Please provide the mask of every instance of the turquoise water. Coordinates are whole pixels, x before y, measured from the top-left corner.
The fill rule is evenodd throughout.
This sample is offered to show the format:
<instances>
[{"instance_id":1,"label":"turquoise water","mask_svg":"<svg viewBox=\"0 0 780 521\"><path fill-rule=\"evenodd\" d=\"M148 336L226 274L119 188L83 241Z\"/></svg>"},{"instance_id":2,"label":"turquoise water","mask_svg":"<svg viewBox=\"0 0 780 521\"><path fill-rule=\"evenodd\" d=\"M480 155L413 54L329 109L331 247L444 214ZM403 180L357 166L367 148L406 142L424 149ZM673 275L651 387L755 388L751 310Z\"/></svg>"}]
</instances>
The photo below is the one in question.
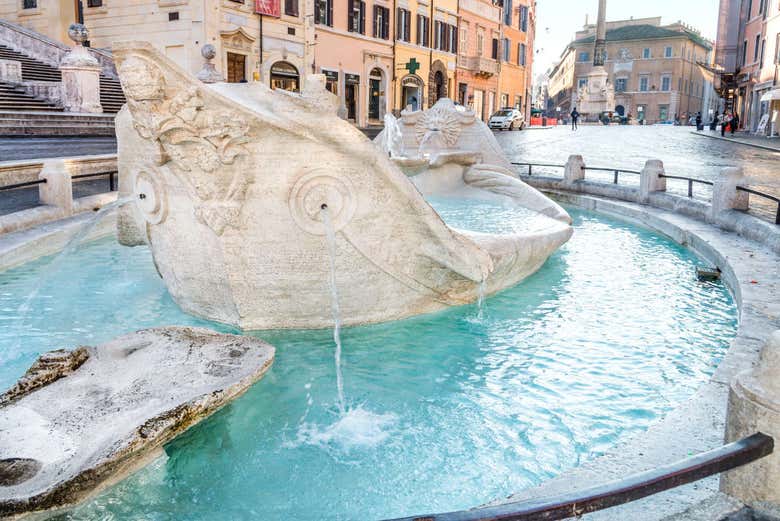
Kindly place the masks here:
<instances>
[{"instance_id":1,"label":"turquoise water","mask_svg":"<svg viewBox=\"0 0 780 521\"><path fill-rule=\"evenodd\" d=\"M576 234L539 272L521 284L486 300L481 321L474 305L398 322L343 330L342 364L349 415L339 418L331 331L266 332L258 335L278 346L276 362L265 378L242 397L167 446L166 456L60 519L143 520L365 520L472 507L541 482L607 450L621 438L647 428L707 380L736 332L736 308L722 285L695 281L696 257L663 237L598 215L574 210ZM16 316L28 292L45 271L46 259L0 274L0 387L10 386L42 350L101 342L139 328L170 324L206 324L181 312L167 294L145 248L124 248L107 239L84 245L44 281L27 317ZM481 222L474 222L470 204L463 203L463 213L446 216L454 226L494 231L504 226L485 211Z\"/></svg>"}]
</instances>

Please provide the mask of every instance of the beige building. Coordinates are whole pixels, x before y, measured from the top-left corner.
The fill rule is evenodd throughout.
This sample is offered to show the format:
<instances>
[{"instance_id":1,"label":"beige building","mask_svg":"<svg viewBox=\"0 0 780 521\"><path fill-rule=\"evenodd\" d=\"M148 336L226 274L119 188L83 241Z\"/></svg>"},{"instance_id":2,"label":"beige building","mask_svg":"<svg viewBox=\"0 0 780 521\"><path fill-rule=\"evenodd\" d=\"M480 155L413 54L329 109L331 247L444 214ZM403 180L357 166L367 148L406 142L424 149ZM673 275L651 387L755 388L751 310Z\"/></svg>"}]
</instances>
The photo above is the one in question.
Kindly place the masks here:
<instances>
[{"instance_id":1,"label":"beige building","mask_svg":"<svg viewBox=\"0 0 780 521\"><path fill-rule=\"evenodd\" d=\"M216 67L228 81L262 81L270 85L296 90L304 70L311 67L311 46L304 42L313 42L313 22L305 26L303 8L307 3L296 0L281 0L281 5L265 0L258 1L257 5L278 9L278 16L262 16L256 13L255 0L80 0L0 0L0 18L17 23L60 41L67 42L67 26L78 20L81 9L84 24L89 28L91 47L108 49L114 41L138 39L147 40L191 73L198 73L203 63L200 52L203 45L210 43L217 48Z\"/></svg>"},{"instance_id":2,"label":"beige building","mask_svg":"<svg viewBox=\"0 0 780 521\"><path fill-rule=\"evenodd\" d=\"M661 17L607 22L607 54L605 64L609 82L615 90L615 114L629 115L635 120L648 123L673 122L677 118L684 119L701 111L705 121L717 110L717 99L714 94L711 74L699 64L709 64L712 60L712 44L693 29L680 23L662 26ZM549 96L564 115L568 114L577 103L580 91L587 86L588 74L592 71L596 25L585 25L565 51L550 77Z\"/></svg>"}]
</instances>

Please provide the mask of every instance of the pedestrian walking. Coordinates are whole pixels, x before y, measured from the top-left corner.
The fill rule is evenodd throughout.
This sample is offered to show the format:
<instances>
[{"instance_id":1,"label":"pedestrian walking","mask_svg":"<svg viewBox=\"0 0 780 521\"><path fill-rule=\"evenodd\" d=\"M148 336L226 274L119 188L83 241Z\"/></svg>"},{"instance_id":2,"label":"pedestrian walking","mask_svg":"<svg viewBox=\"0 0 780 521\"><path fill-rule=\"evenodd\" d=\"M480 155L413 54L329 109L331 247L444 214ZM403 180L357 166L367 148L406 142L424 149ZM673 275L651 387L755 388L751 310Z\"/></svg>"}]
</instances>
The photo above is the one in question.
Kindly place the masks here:
<instances>
[{"instance_id":1,"label":"pedestrian walking","mask_svg":"<svg viewBox=\"0 0 780 521\"><path fill-rule=\"evenodd\" d=\"M701 112L698 112L696 116L696 121L697 131L702 131L704 127L703 126L703 122Z\"/></svg>"},{"instance_id":2,"label":"pedestrian walking","mask_svg":"<svg viewBox=\"0 0 780 521\"><path fill-rule=\"evenodd\" d=\"M734 115L730 123L731 133L732 137L737 129L738 129L739 125L740 119L737 113L734 113Z\"/></svg>"},{"instance_id":3,"label":"pedestrian walking","mask_svg":"<svg viewBox=\"0 0 780 521\"><path fill-rule=\"evenodd\" d=\"M731 121L731 117L729 113L725 113L722 119L721 124L721 136L725 138L725 133L728 125L729 125Z\"/></svg>"},{"instance_id":4,"label":"pedestrian walking","mask_svg":"<svg viewBox=\"0 0 780 521\"><path fill-rule=\"evenodd\" d=\"M720 118L720 114L718 114L712 116L709 126L709 130L712 131L716 131L717 129L718 122Z\"/></svg>"},{"instance_id":5,"label":"pedestrian walking","mask_svg":"<svg viewBox=\"0 0 780 521\"><path fill-rule=\"evenodd\" d=\"M578 120L580 116L579 112L577 111L576 106L571 113L572 129L573 131L578 129Z\"/></svg>"}]
</instances>

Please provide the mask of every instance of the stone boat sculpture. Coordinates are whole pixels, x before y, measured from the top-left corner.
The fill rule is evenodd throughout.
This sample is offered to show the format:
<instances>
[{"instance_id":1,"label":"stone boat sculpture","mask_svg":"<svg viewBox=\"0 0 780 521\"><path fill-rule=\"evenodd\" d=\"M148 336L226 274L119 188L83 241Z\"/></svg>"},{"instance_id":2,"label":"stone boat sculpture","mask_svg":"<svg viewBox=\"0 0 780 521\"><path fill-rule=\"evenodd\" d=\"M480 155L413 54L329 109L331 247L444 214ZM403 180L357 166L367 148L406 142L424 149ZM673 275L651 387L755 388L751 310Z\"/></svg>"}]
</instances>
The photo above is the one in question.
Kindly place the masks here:
<instances>
[{"instance_id":1,"label":"stone boat sculpture","mask_svg":"<svg viewBox=\"0 0 780 521\"><path fill-rule=\"evenodd\" d=\"M468 168L469 180L486 193L496 189L512 200L554 217L546 228L531 233L502 236L457 231L447 226L395 161L351 125L337 117L338 100L325 90L322 76L309 76L301 94L273 91L260 84L204 84L184 72L148 44L134 42L117 45L113 51L128 102L116 119L119 153L120 195L135 198L119 216L119 241L129 245L148 243L158 270L175 301L187 312L247 330L279 328L322 328L332 326L327 219L335 234L335 268L343 324L353 325L393 320L475 301L482 290L486 295L512 285L535 271L572 233L569 216L557 205L523 183L490 169Z\"/></svg>"}]
</instances>

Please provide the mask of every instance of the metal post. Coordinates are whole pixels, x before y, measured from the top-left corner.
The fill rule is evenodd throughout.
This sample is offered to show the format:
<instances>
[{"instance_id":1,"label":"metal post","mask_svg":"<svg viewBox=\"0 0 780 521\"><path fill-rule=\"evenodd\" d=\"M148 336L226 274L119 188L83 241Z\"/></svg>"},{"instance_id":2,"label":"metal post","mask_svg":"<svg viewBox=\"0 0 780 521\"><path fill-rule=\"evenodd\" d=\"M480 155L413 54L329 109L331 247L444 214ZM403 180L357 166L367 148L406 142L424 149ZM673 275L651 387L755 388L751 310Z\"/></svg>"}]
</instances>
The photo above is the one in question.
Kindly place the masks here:
<instances>
[{"instance_id":1,"label":"metal post","mask_svg":"<svg viewBox=\"0 0 780 521\"><path fill-rule=\"evenodd\" d=\"M691 198L693 197L693 181L694 180L690 179L688 181L688 197Z\"/></svg>"},{"instance_id":2,"label":"metal post","mask_svg":"<svg viewBox=\"0 0 780 521\"><path fill-rule=\"evenodd\" d=\"M619 171L617 170L615 170L614 173L614 184L618 184Z\"/></svg>"},{"instance_id":3,"label":"metal post","mask_svg":"<svg viewBox=\"0 0 780 521\"><path fill-rule=\"evenodd\" d=\"M115 172L110 172L109 175L109 191L112 192L116 190L115 183Z\"/></svg>"},{"instance_id":4,"label":"metal post","mask_svg":"<svg viewBox=\"0 0 780 521\"><path fill-rule=\"evenodd\" d=\"M776 214L775 223L775 224L780 225L780 203L778 203L778 209Z\"/></svg>"},{"instance_id":5,"label":"metal post","mask_svg":"<svg viewBox=\"0 0 780 521\"><path fill-rule=\"evenodd\" d=\"M532 174L532 166L529 162L528 169L528 175L531 176Z\"/></svg>"}]
</instances>

